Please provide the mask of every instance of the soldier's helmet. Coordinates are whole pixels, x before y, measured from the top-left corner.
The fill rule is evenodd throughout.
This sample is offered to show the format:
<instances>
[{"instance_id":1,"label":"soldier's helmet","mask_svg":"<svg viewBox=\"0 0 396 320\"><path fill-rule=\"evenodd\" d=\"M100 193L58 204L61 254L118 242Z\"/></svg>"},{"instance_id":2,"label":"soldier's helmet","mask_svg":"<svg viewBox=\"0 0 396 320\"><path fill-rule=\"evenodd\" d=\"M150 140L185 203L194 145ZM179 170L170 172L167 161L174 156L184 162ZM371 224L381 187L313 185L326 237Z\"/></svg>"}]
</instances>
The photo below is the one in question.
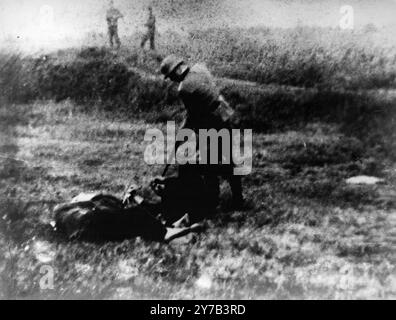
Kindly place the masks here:
<instances>
[{"instance_id":1,"label":"soldier's helmet","mask_svg":"<svg viewBox=\"0 0 396 320\"><path fill-rule=\"evenodd\" d=\"M169 77L175 70L178 67L184 63L184 60L174 55L170 55L164 59L161 64L160 69L161 73L164 75L165 79Z\"/></svg>"}]
</instances>

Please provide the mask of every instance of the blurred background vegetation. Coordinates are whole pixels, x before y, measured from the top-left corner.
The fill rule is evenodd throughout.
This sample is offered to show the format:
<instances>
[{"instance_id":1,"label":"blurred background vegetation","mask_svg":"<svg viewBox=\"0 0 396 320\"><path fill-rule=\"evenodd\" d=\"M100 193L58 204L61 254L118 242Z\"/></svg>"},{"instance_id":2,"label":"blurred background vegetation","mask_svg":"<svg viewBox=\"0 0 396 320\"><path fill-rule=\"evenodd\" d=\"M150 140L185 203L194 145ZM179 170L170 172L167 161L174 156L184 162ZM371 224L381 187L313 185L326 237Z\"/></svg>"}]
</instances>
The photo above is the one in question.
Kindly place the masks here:
<instances>
[{"instance_id":1,"label":"blurred background vegetation","mask_svg":"<svg viewBox=\"0 0 396 320\"><path fill-rule=\"evenodd\" d=\"M299 26L291 29L271 28L226 29L214 28L203 31L192 31L184 35L169 31L159 35L158 52L141 51L139 47L139 33L123 40L124 46L117 53L102 46L106 39L97 34L88 35L86 43L93 45L78 49L63 49L51 53L22 56L12 53L0 54L0 86L2 98L12 102L27 102L37 99L53 99L57 101L71 99L89 110L92 106L127 119L142 118L152 121L165 121L173 118L179 109L174 87L164 82L158 73L159 63L165 55L172 53L182 56L190 63L203 62L213 71L225 96L237 111L235 119L238 125L262 132L268 132L317 120L340 124L347 133L356 135L371 146L383 151L385 155L394 157L394 137L396 87L396 48L382 42L381 33L373 26L369 25L362 29L351 31L329 28Z\"/></svg>"}]
</instances>

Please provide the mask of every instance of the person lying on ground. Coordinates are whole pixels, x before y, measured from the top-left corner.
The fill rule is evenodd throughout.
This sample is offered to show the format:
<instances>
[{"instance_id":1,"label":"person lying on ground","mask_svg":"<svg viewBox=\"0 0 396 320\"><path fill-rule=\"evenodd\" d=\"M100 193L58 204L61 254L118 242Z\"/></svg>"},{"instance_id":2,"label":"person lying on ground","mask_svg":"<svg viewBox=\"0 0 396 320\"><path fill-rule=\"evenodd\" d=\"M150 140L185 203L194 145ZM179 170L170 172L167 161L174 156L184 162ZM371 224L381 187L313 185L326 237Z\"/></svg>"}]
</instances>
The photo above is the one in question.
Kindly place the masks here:
<instances>
[{"instance_id":1,"label":"person lying on ground","mask_svg":"<svg viewBox=\"0 0 396 320\"><path fill-rule=\"evenodd\" d=\"M79 240L99 242L102 241L120 241L133 238L138 237L148 240L168 243L173 240L184 236L192 232L200 231L202 226L198 225L193 225L186 227L180 227L166 226L142 206L138 204L125 206L123 202L114 196L97 193L90 194L81 194L73 199L70 203L64 204L56 207L54 211L55 225L55 230L63 234L70 240Z\"/></svg>"}]
</instances>

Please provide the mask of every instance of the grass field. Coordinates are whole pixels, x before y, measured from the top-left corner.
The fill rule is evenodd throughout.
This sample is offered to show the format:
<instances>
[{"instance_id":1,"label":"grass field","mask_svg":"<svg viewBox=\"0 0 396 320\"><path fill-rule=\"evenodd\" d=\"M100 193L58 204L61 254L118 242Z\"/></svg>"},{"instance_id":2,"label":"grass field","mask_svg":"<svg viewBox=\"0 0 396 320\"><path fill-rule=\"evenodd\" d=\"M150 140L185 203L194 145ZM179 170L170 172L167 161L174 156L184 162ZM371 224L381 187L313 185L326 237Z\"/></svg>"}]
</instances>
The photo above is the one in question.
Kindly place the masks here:
<instances>
[{"instance_id":1,"label":"grass field","mask_svg":"<svg viewBox=\"0 0 396 320\"><path fill-rule=\"evenodd\" d=\"M394 43L388 41L380 31L372 29L349 31L301 26L294 29L214 29L181 33L169 31L158 36L158 52L141 51L138 47L140 34L125 39L119 52L104 48L105 36L87 39L85 48L72 48L45 54L23 57L12 52L0 55L0 298L116 298L289 299L396 298L396 165L395 61L396 53ZM51 229L52 211L55 205L69 200L80 192L106 191L120 197L131 180L144 185L163 168L149 167L143 162L144 132L151 126L163 127L165 121L175 118L174 112L181 107L175 96L175 88L164 83L158 73L160 57L169 53L177 53L192 62L205 61L213 71L223 94L236 110L238 126L254 129L253 172L243 180L245 196L255 207L245 212L230 210L230 192L226 184L222 185L221 212L209 222L206 232L193 235L167 245L135 239L118 243L98 244L66 241ZM345 180L360 173L382 177L385 182L376 186L348 185ZM43 266L52 266L55 272L54 288L46 291L40 288Z\"/></svg>"},{"instance_id":2,"label":"grass field","mask_svg":"<svg viewBox=\"0 0 396 320\"><path fill-rule=\"evenodd\" d=\"M284 130L268 135L255 133L253 173L244 179L245 195L256 206L246 212L229 211L229 190L223 185L222 212L210 222L206 232L167 245L135 239L118 243L97 244L65 241L55 234L50 227L52 207L83 191L107 191L120 196L131 179L143 184L160 172L161 167L148 167L143 161L143 138L145 130L152 125L140 120L122 121L108 113L90 111L67 100L56 103L52 101L13 105L3 105L0 109L0 270L1 274L0 293L1 298L128 298L216 299L220 298L285 299L396 298L396 259L394 250L396 243L396 170L393 164L375 158L358 139L345 136L336 125L309 122L299 131ZM343 180L357 174L375 174L386 179L386 183L376 186L348 186ZM40 268L45 264L55 268L54 290L39 290Z\"/></svg>"}]
</instances>

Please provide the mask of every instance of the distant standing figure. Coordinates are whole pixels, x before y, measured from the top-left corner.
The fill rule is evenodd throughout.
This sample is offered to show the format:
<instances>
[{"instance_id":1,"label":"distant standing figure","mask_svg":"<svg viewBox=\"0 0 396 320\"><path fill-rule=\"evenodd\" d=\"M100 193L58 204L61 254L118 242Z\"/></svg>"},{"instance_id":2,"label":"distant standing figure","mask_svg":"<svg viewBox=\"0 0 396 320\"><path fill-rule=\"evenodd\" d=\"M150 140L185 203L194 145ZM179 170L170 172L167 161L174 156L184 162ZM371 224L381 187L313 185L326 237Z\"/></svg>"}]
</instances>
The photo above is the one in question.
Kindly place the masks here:
<instances>
[{"instance_id":1,"label":"distant standing figure","mask_svg":"<svg viewBox=\"0 0 396 320\"><path fill-rule=\"evenodd\" d=\"M123 18L123 16L120 11L116 8L114 6L114 1L111 0L109 4L109 9L108 9L106 14L106 18L108 25L108 30L110 45L112 49L115 41L118 50L121 44L120 39L118 33L118 19Z\"/></svg>"},{"instance_id":2,"label":"distant standing figure","mask_svg":"<svg viewBox=\"0 0 396 320\"><path fill-rule=\"evenodd\" d=\"M151 50L155 50L155 35L156 23L156 19L153 13L152 7L150 5L148 8L149 16L148 14L148 19L145 25L147 27L147 31L142 38L141 47L144 48L145 44L149 39L150 41L150 48Z\"/></svg>"}]
</instances>

